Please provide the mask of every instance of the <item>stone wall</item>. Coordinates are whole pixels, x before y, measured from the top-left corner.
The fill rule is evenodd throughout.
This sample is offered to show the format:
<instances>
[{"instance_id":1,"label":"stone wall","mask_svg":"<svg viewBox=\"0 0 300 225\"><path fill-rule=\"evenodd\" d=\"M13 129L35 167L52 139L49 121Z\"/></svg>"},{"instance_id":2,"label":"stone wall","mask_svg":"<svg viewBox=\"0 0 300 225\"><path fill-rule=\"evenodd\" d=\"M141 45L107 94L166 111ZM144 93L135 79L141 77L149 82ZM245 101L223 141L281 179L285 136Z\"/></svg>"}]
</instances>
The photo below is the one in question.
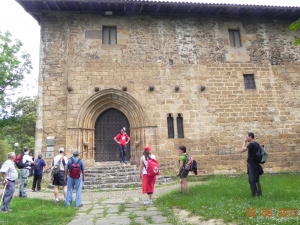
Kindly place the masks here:
<instances>
[{"instance_id":1,"label":"stone wall","mask_svg":"<svg viewBox=\"0 0 300 225\"><path fill-rule=\"evenodd\" d=\"M88 127L79 127L80 119L79 114L86 101L96 95L95 87L99 87L100 92L110 89L116 90L116 96L123 86L127 86L127 93L140 104L145 117L143 126L151 128L141 128L137 131L145 134L143 140L139 139L140 135L133 135L131 142L140 144L131 146L131 150L137 157L141 151L142 144L152 144L154 152L165 168L175 166L177 162L177 150L179 145L186 145L188 150L198 161L200 170L209 173L232 173L245 171L246 152L243 156L235 153L241 148L243 139L248 131L255 132L258 142L265 144L270 156L265 167L266 171L298 170L299 158L299 129L300 113L299 64L300 48L291 44L298 33L288 31L288 25L293 21L279 21L243 18L183 18L155 16L105 17L98 15L62 13L51 13L42 15L41 30L41 60L39 84L40 91L37 133L37 140L36 151L44 152L46 136L56 136L56 149L61 146L66 148L69 155L75 146L83 150L83 135L92 142L94 134L83 134L82 128L93 128L92 124ZM102 45L102 26L117 26L117 45ZM240 29L242 48L235 48L230 46L228 29ZM170 112L174 117L175 139L167 139L167 116ZM176 118L179 112L183 115L184 138L176 138ZM243 74L254 74L256 89L251 90L245 89ZM154 91L149 91L149 85L154 86ZM92 155L84 155L85 159L90 159ZM199 90L201 85L206 87L204 91ZM179 90L175 91L175 86L179 86Z\"/></svg>"}]
</instances>

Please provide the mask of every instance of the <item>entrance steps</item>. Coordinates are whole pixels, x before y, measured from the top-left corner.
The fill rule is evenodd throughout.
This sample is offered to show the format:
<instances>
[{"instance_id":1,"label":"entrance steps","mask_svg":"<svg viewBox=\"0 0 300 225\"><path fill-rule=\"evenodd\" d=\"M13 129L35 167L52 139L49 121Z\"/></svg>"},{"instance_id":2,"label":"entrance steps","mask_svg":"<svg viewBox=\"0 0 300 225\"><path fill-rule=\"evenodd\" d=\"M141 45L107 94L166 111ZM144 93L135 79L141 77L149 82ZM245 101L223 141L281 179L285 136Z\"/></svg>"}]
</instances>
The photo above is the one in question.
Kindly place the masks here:
<instances>
[{"instance_id":1,"label":"entrance steps","mask_svg":"<svg viewBox=\"0 0 300 225\"><path fill-rule=\"evenodd\" d=\"M137 187L141 187L141 182L139 174L139 166L127 164L125 166L123 163L115 162L102 162L100 163L95 163L93 168L87 168L85 173L86 175L84 185L84 189L93 189L114 188ZM171 177L157 176L156 184L162 184L174 182Z\"/></svg>"}]
</instances>

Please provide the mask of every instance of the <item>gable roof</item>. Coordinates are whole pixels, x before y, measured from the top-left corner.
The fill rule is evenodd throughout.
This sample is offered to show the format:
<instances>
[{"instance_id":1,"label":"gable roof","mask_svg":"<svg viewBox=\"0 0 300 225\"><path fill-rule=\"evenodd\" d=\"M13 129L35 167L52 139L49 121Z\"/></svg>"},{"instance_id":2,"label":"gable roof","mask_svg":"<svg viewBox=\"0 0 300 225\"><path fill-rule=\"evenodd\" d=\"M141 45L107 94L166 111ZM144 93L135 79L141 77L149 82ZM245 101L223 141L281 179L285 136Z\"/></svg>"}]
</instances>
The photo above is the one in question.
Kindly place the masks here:
<instances>
[{"instance_id":1,"label":"gable roof","mask_svg":"<svg viewBox=\"0 0 300 225\"><path fill-rule=\"evenodd\" d=\"M249 17L275 19L297 20L300 16L300 7L270 6L247 5L235 4L219 4L195 2L187 2L172 0L174 1L146 0L36 0L32 1L26 0L15 0L32 16L40 23L40 16L42 12L53 11L61 11L87 13L98 13L105 15L105 12L111 12L115 15L138 15L142 14L159 15L167 14L170 15L205 16L224 17Z\"/></svg>"}]
</instances>

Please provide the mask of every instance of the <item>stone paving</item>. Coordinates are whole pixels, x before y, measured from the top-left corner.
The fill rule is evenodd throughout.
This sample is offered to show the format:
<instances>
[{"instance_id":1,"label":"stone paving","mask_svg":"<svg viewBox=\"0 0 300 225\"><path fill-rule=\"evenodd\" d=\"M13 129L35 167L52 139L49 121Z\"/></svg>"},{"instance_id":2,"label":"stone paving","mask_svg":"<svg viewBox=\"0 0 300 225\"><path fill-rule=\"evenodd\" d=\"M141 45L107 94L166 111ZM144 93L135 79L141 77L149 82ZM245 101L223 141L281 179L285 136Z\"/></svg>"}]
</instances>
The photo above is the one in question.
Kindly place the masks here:
<instances>
[{"instance_id":1,"label":"stone paving","mask_svg":"<svg viewBox=\"0 0 300 225\"><path fill-rule=\"evenodd\" d=\"M170 191L178 188L177 182L172 184L156 186L153 197L154 201L154 205L144 205L147 195L141 193L141 188L108 189L106 190L102 189L97 191L93 190L83 190L82 195L83 207L79 208L75 218L67 225L142 225L146 224L159 225L172 225L171 223L167 223L167 217L162 215L155 206L155 198ZM29 189L26 190L28 198L35 198L54 199L53 190L49 189L45 189L40 192L33 192ZM60 188L59 193L60 200L63 200L62 190ZM18 195L17 187L14 195ZM75 192L73 192L73 200L74 198Z\"/></svg>"},{"instance_id":2,"label":"stone paving","mask_svg":"<svg viewBox=\"0 0 300 225\"><path fill-rule=\"evenodd\" d=\"M112 224L117 225L127 225L134 224L138 225L147 224L173 225L167 222L167 217L163 216L156 208L154 205L148 206L143 205L143 201L138 198L132 198L132 200L117 199L113 199L105 200L100 202L88 201L83 202L84 207L80 208L76 216L68 225L81 225L85 224L106 225Z\"/></svg>"}]
</instances>

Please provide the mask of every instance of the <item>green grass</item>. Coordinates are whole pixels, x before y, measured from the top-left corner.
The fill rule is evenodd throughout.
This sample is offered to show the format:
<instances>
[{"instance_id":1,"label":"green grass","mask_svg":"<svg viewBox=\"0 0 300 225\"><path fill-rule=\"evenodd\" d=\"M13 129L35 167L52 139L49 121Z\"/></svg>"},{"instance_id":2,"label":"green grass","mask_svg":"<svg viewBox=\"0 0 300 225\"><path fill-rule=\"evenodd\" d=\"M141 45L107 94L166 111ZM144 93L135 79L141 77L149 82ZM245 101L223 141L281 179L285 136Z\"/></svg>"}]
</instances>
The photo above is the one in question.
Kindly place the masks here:
<instances>
[{"instance_id":1,"label":"green grass","mask_svg":"<svg viewBox=\"0 0 300 225\"><path fill-rule=\"evenodd\" d=\"M156 205L160 205L162 211L166 211L167 208L176 208L188 210L191 216L201 216L207 219L213 218L222 219L226 222L233 222L245 225L264 224L289 225L300 224L298 213L300 194L300 189L299 174L291 173L286 173L282 174L266 174L260 177L260 181L263 193L263 197L251 197L250 188L246 174L234 176L210 176L205 183L198 185L190 186L190 197L183 194L179 194L178 189L161 197L156 200Z\"/></svg>"},{"instance_id":2,"label":"green grass","mask_svg":"<svg viewBox=\"0 0 300 225\"><path fill-rule=\"evenodd\" d=\"M74 207L65 207L63 202L55 205L54 201L38 199L25 199L13 198L11 202L10 208L12 211L5 214L0 213L0 224L11 225L26 225L30 224L35 225L33 224L54 225L64 225L69 223L74 217L76 213L77 209Z\"/></svg>"}]
</instances>

